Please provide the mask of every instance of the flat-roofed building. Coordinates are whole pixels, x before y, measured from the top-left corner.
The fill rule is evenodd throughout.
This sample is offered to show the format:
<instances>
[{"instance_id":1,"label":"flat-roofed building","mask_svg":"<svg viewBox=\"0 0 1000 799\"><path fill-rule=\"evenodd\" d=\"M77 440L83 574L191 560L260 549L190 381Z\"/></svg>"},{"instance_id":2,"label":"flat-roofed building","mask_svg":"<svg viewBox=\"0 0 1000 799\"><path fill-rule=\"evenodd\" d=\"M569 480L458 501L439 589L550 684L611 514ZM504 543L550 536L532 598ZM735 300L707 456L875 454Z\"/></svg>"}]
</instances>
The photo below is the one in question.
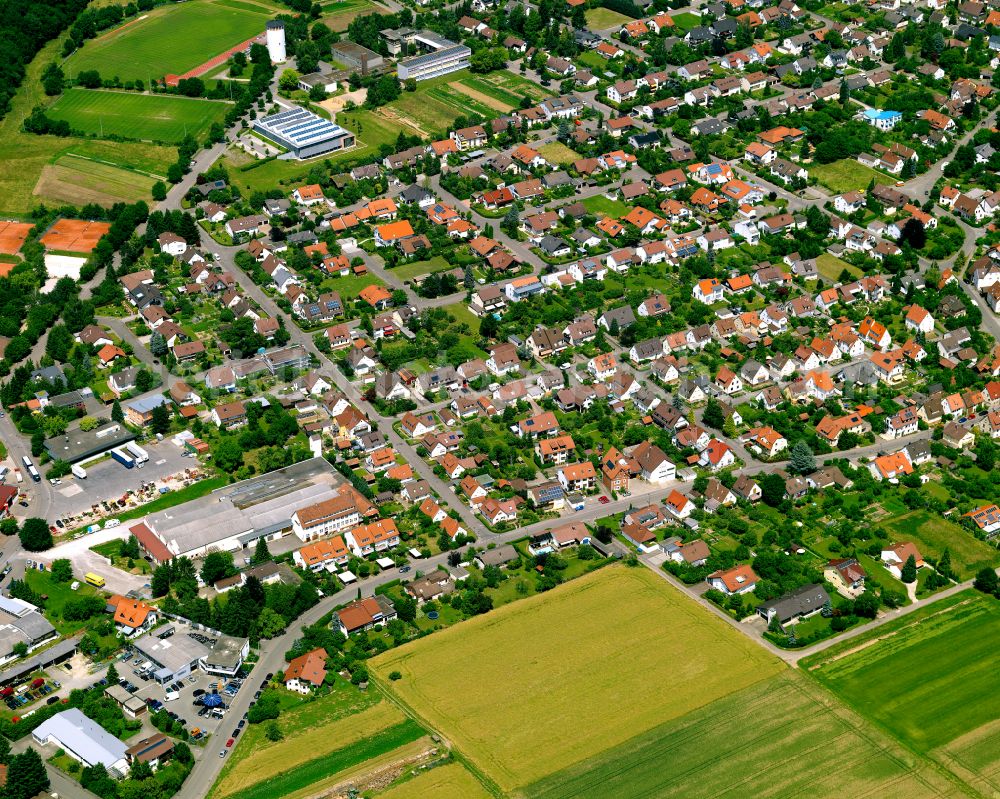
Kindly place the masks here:
<instances>
[{"instance_id":1,"label":"flat-roofed building","mask_svg":"<svg viewBox=\"0 0 1000 799\"><path fill-rule=\"evenodd\" d=\"M106 731L76 708L71 708L55 715L38 726L32 733L35 742L40 745L51 744L62 749L75 760L88 768L100 763L114 776L124 775L127 769L126 752L127 748L125 744Z\"/></svg>"},{"instance_id":2,"label":"flat-roofed building","mask_svg":"<svg viewBox=\"0 0 1000 799\"><path fill-rule=\"evenodd\" d=\"M355 146L355 135L333 122L301 108L293 108L269 116L254 120L253 127L260 135L286 149L297 158L304 159L330 152L343 150Z\"/></svg>"},{"instance_id":3,"label":"flat-roofed building","mask_svg":"<svg viewBox=\"0 0 1000 799\"><path fill-rule=\"evenodd\" d=\"M469 67L471 54L471 49L464 45L456 43L428 30L424 30L409 33L404 40L409 44L419 45L429 52L401 59L397 65L398 78L402 81L411 78L418 81L433 78Z\"/></svg>"},{"instance_id":4,"label":"flat-roofed building","mask_svg":"<svg viewBox=\"0 0 1000 799\"><path fill-rule=\"evenodd\" d=\"M384 64L384 58L380 54L352 41L342 41L331 44L331 55L334 60L344 65L347 69L360 72L362 74L381 68Z\"/></svg>"}]
</instances>

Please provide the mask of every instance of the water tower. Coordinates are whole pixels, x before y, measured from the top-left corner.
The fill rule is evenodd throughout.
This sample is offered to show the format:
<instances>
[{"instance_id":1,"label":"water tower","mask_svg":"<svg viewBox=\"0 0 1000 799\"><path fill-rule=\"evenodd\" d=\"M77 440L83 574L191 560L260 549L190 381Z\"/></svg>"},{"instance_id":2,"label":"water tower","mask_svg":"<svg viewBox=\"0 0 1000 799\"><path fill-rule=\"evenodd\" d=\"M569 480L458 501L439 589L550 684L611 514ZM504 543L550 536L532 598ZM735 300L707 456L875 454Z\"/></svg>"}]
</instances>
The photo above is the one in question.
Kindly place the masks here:
<instances>
[{"instance_id":1,"label":"water tower","mask_svg":"<svg viewBox=\"0 0 1000 799\"><path fill-rule=\"evenodd\" d=\"M269 21L266 25L266 41L270 59L274 63L282 63L286 61L286 52L285 29L283 22L275 20L276 21Z\"/></svg>"}]
</instances>

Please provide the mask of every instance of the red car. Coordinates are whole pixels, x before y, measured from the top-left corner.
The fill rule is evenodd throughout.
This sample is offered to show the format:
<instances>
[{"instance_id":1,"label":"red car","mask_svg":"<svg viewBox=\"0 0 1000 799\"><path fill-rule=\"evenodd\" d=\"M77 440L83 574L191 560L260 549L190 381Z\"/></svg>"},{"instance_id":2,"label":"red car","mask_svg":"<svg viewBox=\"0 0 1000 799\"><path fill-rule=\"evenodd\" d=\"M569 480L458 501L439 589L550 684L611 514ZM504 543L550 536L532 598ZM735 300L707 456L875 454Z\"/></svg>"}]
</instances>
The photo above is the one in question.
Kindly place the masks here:
<instances>
[{"instance_id":1,"label":"red car","mask_svg":"<svg viewBox=\"0 0 1000 799\"><path fill-rule=\"evenodd\" d=\"M235 740L234 738L231 738L227 741L226 746L227 748L231 748L234 744Z\"/></svg>"},{"instance_id":2,"label":"red car","mask_svg":"<svg viewBox=\"0 0 1000 799\"><path fill-rule=\"evenodd\" d=\"M600 496L598 500L600 504L604 505L609 503L609 500L607 496Z\"/></svg>"}]
</instances>

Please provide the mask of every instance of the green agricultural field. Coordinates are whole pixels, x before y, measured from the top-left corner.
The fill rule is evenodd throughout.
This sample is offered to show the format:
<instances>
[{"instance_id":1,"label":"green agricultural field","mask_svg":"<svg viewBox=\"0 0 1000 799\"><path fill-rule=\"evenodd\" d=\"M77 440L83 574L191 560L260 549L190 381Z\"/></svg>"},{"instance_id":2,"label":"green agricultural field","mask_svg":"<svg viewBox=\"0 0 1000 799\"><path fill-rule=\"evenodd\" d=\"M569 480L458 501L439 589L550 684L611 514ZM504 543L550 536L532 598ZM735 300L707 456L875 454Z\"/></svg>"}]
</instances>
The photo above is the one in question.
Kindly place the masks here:
<instances>
[{"instance_id":1,"label":"green agricultural field","mask_svg":"<svg viewBox=\"0 0 1000 799\"><path fill-rule=\"evenodd\" d=\"M995 691L995 646L1000 634L1000 602L969 590L929 606L803 662L810 674L856 709L899 737L905 743L920 752L929 753L1000 719L1000 692ZM1000 756L995 748L992 755L996 761Z\"/></svg>"},{"instance_id":2,"label":"green agricultural field","mask_svg":"<svg viewBox=\"0 0 1000 799\"><path fill-rule=\"evenodd\" d=\"M188 134L199 140L214 122L223 122L228 108L228 103L164 95L151 95L117 91L105 91L73 88L63 94L47 112L51 118L68 122L73 130L100 137L115 136L137 140L178 143Z\"/></svg>"},{"instance_id":3,"label":"green agricultural field","mask_svg":"<svg viewBox=\"0 0 1000 799\"><path fill-rule=\"evenodd\" d=\"M955 571L961 579L971 578L982 568L1000 566L1000 552L976 538L971 532L952 522L928 511L916 510L891 517L882 523L890 532L895 541L914 541L922 555L938 560L946 547L950 550Z\"/></svg>"},{"instance_id":4,"label":"green agricultural field","mask_svg":"<svg viewBox=\"0 0 1000 799\"><path fill-rule=\"evenodd\" d=\"M103 76L148 82L168 74L183 74L226 50L263 32L266 22L280 12L278 7L268 2L244 2L234 3L229 0L189 0L183 3L165 5L88 41L64 63L64 69L70 78L85 70L96 70Z\"/></svg>"},{"instance_id":5,"label":"green agricultural field","mask_svg":"<svg viewBox=\"0 0 1000 799\"><path fill-rule=\"evenodd\" d=\"M338 0L334 2L323 3L321 6L323 14L320 20L332 30L337 31L346 30L350 22L356 17L363 14L378 13L386 10L382 5L368 0Z\"/></svg>"},{"instance_id":6,"label":"green agricultural field","mask_svg":"<svg viewBox=\"0 0 1000 799\"><path fill-rule=\"evenodd\" d=\"M863 165L852 159L843 159L827 164L813 164L808 167L810 174L832 191L838 194L855 190L865 190L870 183L874 179L876 183L891 185L896 182L893 177Z\"/></svg>"},{"instance_id":7,"label":"green agricultural field","mask_svg":"<svg viewBox=\"0 0 1000 799\"><path fill-rule=\"evenodd\" d=\"M250 725L226 764L211 793L216 799L241 792L268 781L272 775L296 768L317 758L345 747L406 721L394 704L379 700L379 696L362 692L339 677L332 692L313 701L303 701L296 696L297 703L282 712L278 721L285 738L277 742L269 742L265 736L265 725Z\"/></svg>"},{"instance_id":8,"label":"green agricultural field","mask_svg":"<svg viewBox=\"0 0 1000 799\"><path fill-rule=\"evenodd\" d=\"M491 799L491 796L475 778L459 764L451 763L420 774L398 785L379 795L379 799L426 799L431 796L435 799Z\"/></svg>"},{"instance_id":9,"label":"green agricultural field","mask_svg":"<svg viewBox=\"0 0 1000 799\"><path fill-rule=\"evenodd\" d=\"M504 795L651 730L660 725L778 673L783 664L648 570L611 565L538 596L517 602L383 654L370 663L373 676L487 776ZM503 697L483 688L499 681L504 681ZM387 674L399 670L403 678L389 682Z\"/></svg>"},{"instance_id":10,"label":"green agricultural field","mask_svg":"<svg viewBox=\"0 0 1000 799\"><path fill-rule=\"evenodd\" d=\"M586 18L587 26L590 30L599 31L619 28L623 25L633 20L633 18L621 13L605 8L602 7L589 9L586 13Z\"/></svg>"},{"instance_id":11,"label":"green agricultural field","mask_svg":"<svg viewBox=\"0 0 1000 799\"><path fill-rule=\"evenodd\" d=\"M845 269L856 277L860 277L862 273L858 268L829 253L823 253L816 258L817 265L817 269L822 278L832 283L839 282L841 273Z\"/></svg>"},{"instance_id":12,"label":"green agricultural field","mask_svg":"<svg viewBox=\"0 0 1000 799\"><path fill-rule=\"evenodd\" d=\"M927 764L914 758L823 691L792 671L736 692L649 731L528 787L523 793L529 799L600 799L611 796L627 799L673 797L688 799L709 799L745 797L831 797L847 795L917 799L961 795ZM653 681L657 688L669 683L669 671L664 680Z\"/></svg>"}]
</instances>

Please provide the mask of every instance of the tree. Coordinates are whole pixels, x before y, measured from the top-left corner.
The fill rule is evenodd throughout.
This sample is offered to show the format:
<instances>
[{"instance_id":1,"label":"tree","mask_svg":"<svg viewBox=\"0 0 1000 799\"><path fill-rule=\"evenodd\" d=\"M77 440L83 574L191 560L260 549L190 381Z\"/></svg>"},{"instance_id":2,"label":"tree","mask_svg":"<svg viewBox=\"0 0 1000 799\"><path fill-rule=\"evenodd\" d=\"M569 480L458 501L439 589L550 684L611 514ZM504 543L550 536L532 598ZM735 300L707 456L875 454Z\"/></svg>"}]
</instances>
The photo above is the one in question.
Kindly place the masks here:
<instances>
[{"instance_id":1,"label":"tree","mask_svg":"<svg viewBox=\"0 0 1000 799\"><path fill-rule=\"evenodd\" d=\"M996 595L1000 586L1000 582L994 569L988 567L982 569L978 572L974 581L974 588L984 593Z\"/></svg>"},{"instance_id":2,"label":"tree","mask_svg":"<svg viewBox=\"0 0 1000 799\"><path fill-rule=\"evenodd\" d=\"M951 560L950 550L949 548L945 548L937 565L936 570L939 574L948 579L954 579L954 573Z\"/></svg>"},{"instance_id":3,"label":"tree","mask_svg":"<svg viewBox=\"0 0 1000 799\"><path fill-rule=\"evenodd\" d=\"M285 630L287 625L285 619L275 611L265 606L261 611L257 621L257 632L261 638L273 638L280 634Z\"/></svg>"},{"instance_id":4,"label":"tree","mask_svg":"<svg viewBox=\"0 0 1000 799\"><path fill-rule=\"evenodd\" d=\"M156 181L151 189L152 199L158 202L166 200L167 196L167 185L162 181Z\"/></svg>"},{"instance_id":5,"label":"tree","mask_svg":"<svg viewBox=\"0 0 1000 799\"><path fill-rule=\"evenodd\" d=\"M297 88L299 79L301 77L299 72L293 69L284 69L279 79L279 88L288 91L293 91Z\"/></svg>"},{"instance_id":6,"label":"tree","mask_svg":"<svg viewBox=\"0 0 1000 799\"><path fill-rule=\"evenodd\" d=\"M41 81L47 96L54 96L59 94L63 91L64 81L64 74L62 69L57 64L53 63L47 66L42 74Z\"/></svg>"},{"instance_id":7,"label":"tree","mask_svg":"<svg viewBox=\"0 0 1000 799\"><path fill-rule=\"evenodd\" d=\"M64 583L70 582L73 578L71 561L67 559L55 559L51 566L51 572L52 576L57 582Z\"/></svg>"},{"instance_id":8,"label":"tree","mask_svg":"<svg viewBox=\"0 0 1000 799\"><path fill-rule=\"evenodd\" d=\"M164 434L169 431L171 422L170 413L165 404L160 404L152 410L151 427L154 433Z\"/></svg>"},{"instance_id":9,"label":"tree","mask_svg":"<svg viewBox=\"0 0 1000 799\"><path fill-rule=\"evenodd\" d=\"M114 662L111 662L107 670L106 674L106 678L109 684L113 684L117 683L120 678L116 668Z\"/></svg>"},{"instance_id":10,"label":"tree","mask_svg":"<svg viewBox=\"0 0 1000 799\"><path fill-rule=\"evenodd\" d=\"M23 548L31 552L39 552L51 548L53 544L53 539L47 523L43 518L32 517L25 520L19 533L20 542Z\"/></svg>"},{"instance_id":11,"label":"tree","mask_svg":"<svg viewBox=\"0 0 1000 799\"><path fill-rule=\"evenodd\" d=\"M917 570L915 556L911 554L907 559L901 571L901 581L908 584L916 582L917 577Z\"/></svg>"},{"instance_id":12,"label":"tree","mask_svg":"<svg viewBox=\"0 0 1000 799\"><path fill-rule=\"evenodd\" d=\"M157 358L162 358L167 354L168 348L164 335L155 330L150 337L149 346L152 355Z\"/></svg>"},{"instance_id":13,"label":"tree","mask_svg":"<svg viewBox=\"0 0 1000 799\"><path fill-rule=\"evenodd\" d=\"M251 559L251 565L258 565L271 561L272 557L267 545L266 539L262 536L257 541L254 554Z\"/></svg>"},{"instance_id":14,"label":"tree","mask_svg":"<svg viewBox=\"0 0 1000 799\"><path fill-rule=\"evenodd\" d=\"M151 591L154 597L162 597L167 595L170 589L172 574L172 569L168 562L157 567L154 572L151 579Z\"/></svg>"},{"instance_id":15,"label":"tree","mask_svg":"<svg viewBox=\"0 0 1000 799\"><path fill-rule=\"evenodd\" d=\"M5 737L0 735L0 763L6 764L9 763L10 755L10 741Z\"/></svg>"},{"instance_id":16,"label":"tree","mask_svg":"<svg viewBox=\"0 0 1000 799\"><path fill-rule=\"evenodd\" d=\"M212 552L205 557L200 574L202 579L206 585L213 585L216 581L235 574L236 570L234 566L232 554L227 552Z\"/></svg>"},{"instance_id":17,"label":"tree","mask_svg":"<svg viewBox=\"0 0 1000 799\"><path fill-rule=\"evenodd\" d=\"M721 430L725 424L725 418L720 404L715 397L709 397L705 409L703 416L703 420L704 424L713 428Z\"/></svg>"},{"instance_id":18,"label":"tree","mask_svg":"<svg viewBox=\"0 0 1000 799\"><path fill-rule=\"evenodd\" d=\"M266 737L269 741L276 742L284 739L284 735L280 728L276 722L272 721L267 726L265 732Z\"/></svg>"},{"instance_id":19,"label":"tree","mask_svg":"<svg viewBox=\"0 0 1000 799\"><path fill-rule=\"evenodd\" d=\"M759 482L761 490L761 497L763 502L772 507L776 507L784 501L785 493L785 482L781 475L776 473L767 473Z\"/></svg>"},{"instance_id":20,"label":"tree","mask_svg":"<svg viewBox=\"0 0 1000 799\"><path fill-rule=\"evenodd\" d=\"M860 617L865 618L874 619L877 615L880 603L876 595L871 591L866 591L855 600L853 610L854 614Z\"/></svg>"},{"instance_id":21,"label":"tree","mask_svg":"<svg viewBox=\"0 0 1000 799\"><path fill-rule=\"evenodd\" d=\"M73 337L68 328L65 324L57 324L50 329L46 343L46 354L56 361L65 362L68 358L73 345Z\"/></svg>"},{"instance_id":22,"label":"tree","mask_svg":"<svg viewBox=\"0 0 1000 799\"><path fill-rule=\"evenodd\" d=\"M839 100L841 104L845 104L849 101L850 95L849 87L845 78L841 80L839 88Z\"/></svg>"},{"instance_id":23,"label":"tree","mask_svg":"<svg viewBox=\"0 0 1000 799\"><path fill-rule=\"evenodd\" d=\"M112 406L111 415L111 419L116 422L120 423L124 422L124 414L118 399L115 399Z\"/></svg>"},{"instance_id":24,"label":"tree","mask_svg":"<svg viewBox=\"0 0 1000 799\"><path fill-rule=\"evenodd\" d=\"M36 750L29 747L24 753L11 757L9 761L6 784L3 792L4 799L29 799L49 789L50 783L43 761Z\"/></svg>"},{"instance_id":25,"label":"tree","mask_svg":"<svg viewBox=\"0 0 1000 799\"><path fill-rule=\"evenodd\" d=\"M792 449L790 456L790 465L793 470L800 474L808 474L816 470L816 462L815 457L808 443L804 439L797 442Z\"/></svg>"},{"instance_id":26,"label":"tree","mask_svg":"<svg viewBox=\"0 0 1000 799\"><path fill-rule=\"evenodd\" d=\"M915 250L922 250L926 243L926 232L923 223L914 218L910 218L904 225L898 240L899 245L908 244Z\"/></svg>"}]
</instances>

